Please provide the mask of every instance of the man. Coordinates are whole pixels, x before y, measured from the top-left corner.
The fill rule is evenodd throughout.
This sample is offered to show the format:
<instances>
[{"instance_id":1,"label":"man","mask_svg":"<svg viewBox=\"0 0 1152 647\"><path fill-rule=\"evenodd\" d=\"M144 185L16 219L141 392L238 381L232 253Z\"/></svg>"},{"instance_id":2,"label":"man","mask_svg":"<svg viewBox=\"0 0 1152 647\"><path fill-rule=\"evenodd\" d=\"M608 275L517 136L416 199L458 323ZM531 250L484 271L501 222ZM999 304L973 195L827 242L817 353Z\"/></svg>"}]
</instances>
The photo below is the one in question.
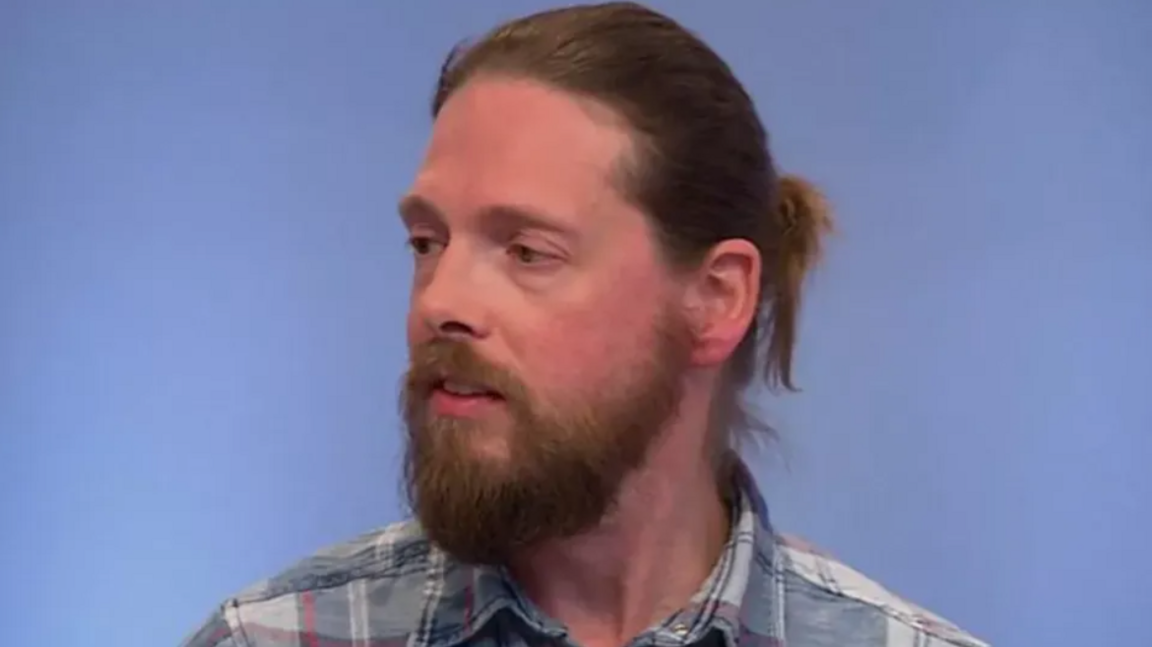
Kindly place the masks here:
<instances>
[{"instance_id":1,"label":"man","mask_svg":"<svg viewBox=\"0 0 1152 647\"><path fill-rule=\"evenodd\" d=\"M980 645L962 631L888 593L841 563L783 540L773 532L753 481L732 448L734 434L760 427L739 399L757 372L789 390L802 280L830 220L814 187L795 177L777 175L753 102L714 51L668 18L628 2L542 12L505 24L445 63L433 102L434 127L425 158L400 208L416 264L408 327L411 362L404 384L403 415L408 435L407 485L417 521L398 524L326 551L228 601L185 644L194 647L568 645L573 647L791 645Z\"/></svg>"}]
</instances>

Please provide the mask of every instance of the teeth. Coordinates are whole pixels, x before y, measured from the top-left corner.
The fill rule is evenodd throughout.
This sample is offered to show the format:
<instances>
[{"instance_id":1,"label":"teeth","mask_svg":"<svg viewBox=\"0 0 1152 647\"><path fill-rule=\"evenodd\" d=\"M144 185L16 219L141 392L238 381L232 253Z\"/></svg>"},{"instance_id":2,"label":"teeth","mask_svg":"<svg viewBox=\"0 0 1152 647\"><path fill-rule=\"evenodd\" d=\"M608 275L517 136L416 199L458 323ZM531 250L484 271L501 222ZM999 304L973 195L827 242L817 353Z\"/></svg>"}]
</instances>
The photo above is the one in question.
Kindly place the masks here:
<instances>
[{"instance_id":1,"label":"teeth","mask_svg":"<svg viewBox=\"0 0 1152 647\"><path fill-rule=\"evenodd\" d=\"M482 387L449 380L443 383L443 389L449 393L456 395L467 396L486 394L487 390Z\"/></svg>"}]
</instances>

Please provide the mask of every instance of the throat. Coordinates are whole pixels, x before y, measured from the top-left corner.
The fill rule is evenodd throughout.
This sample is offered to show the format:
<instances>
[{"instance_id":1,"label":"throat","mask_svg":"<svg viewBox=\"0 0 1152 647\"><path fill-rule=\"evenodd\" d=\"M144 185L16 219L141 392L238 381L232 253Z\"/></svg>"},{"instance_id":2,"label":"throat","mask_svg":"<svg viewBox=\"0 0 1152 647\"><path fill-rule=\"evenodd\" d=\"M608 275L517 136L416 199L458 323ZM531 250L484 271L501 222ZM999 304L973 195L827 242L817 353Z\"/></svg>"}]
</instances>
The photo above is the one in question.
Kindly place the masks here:
<instances>
[{"instance_id":1,"label":"throat","mask_svg":"<svg viewBox=\"0 0 1152 647\"><path fill-rule=\"evenodd\" d=\"M725 548L730 528L728 507L722 499L709 472L698 482L695 496L677 488L662 495L624 490L616 512L596 529L584 535L543 546L517 558L511 570L527 594L544 613L567 626L576 643L586 647L621 647L643 632L685 608L711 574Z\"/></svg>"}]
</instances>

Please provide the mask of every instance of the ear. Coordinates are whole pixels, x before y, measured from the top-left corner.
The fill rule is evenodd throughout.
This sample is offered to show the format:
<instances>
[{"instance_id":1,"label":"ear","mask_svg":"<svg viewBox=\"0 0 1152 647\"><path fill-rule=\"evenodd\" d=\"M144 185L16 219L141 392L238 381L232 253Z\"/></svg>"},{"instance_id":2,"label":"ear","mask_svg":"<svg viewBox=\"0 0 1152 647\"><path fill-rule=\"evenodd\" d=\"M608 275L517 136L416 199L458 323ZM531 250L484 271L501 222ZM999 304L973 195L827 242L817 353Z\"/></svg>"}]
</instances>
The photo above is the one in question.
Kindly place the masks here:
<instances>
[{"instance_id":1,"label":"ear","mask_svg":"<svg viewBox=\"0 0 1152 647\"><path fill-rule=\"evenodd\" d=\"M694 336L693 363L700 366L715 366L724 363L734 351L751 325L759 309L761 265L761 255L751 242L743 239L728 239L715 245L694 274L685 294L685 308Z\"/></svg>"}]
</instances>

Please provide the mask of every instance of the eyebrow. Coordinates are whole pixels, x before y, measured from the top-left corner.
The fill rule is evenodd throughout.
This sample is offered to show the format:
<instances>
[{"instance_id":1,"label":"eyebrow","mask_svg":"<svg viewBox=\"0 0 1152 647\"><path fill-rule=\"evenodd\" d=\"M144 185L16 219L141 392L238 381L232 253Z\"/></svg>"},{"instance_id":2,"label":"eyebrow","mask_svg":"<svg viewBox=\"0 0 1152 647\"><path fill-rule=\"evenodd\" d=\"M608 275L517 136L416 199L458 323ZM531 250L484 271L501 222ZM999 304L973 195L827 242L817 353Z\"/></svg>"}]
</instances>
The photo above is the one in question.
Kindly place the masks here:
<instances>
[{"instance_id":1,"label":"eyebrow","mask_svg":"<svg viewBox=\"0 0 1152 647\"><path fill-rule=\"evenodd\" d=\"M479 220L484 227L489 228L513 230L528 229L547 231L566 237L573 237L576 233L571 227L561 222L556 218L532 208L513 204L495 204L481 208ZM445 220L443 213L437 206L425 197L415 194L410 194L401 200L398 209L403 221L410 226L416 223L429 220L442 224Z\"/></svg>"},{"instance_id":2,"label":"eyebrow","mask_svg":"<svg viewBox=\"0 0 1152 647\"><path fill-rule=\"evenodd\" d=\"M422 220L432 220L443 221L442 212L431 202L419 195L410 194L401 199L398 206L398 211L403 222L410 225Z\"/></svg>"}]
</instances>

